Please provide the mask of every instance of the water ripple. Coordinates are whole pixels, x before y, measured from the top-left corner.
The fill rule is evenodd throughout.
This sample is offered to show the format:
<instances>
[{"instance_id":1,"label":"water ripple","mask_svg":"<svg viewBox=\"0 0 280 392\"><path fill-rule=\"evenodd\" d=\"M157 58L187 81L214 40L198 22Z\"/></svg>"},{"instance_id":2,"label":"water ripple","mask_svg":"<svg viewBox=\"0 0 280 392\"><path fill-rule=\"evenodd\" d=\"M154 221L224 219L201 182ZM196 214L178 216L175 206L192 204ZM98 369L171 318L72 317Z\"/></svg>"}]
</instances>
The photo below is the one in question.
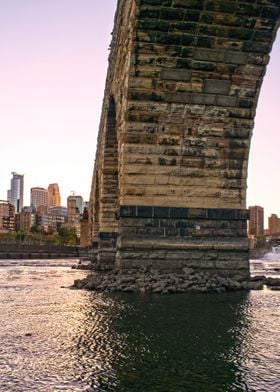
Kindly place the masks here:
<instances>
[{"instance_id":1,"label":"water ripple","mask_svg":"<svg viewBox=\"0 0 280 392\"><path fill-rule=\"evenodd\" d=\"M279 339L280 325L280 293L269 290L250 292L202 295L146 296L92 293L61 288L70 285L75 278L84 276L84 272L70 269L64 265L59 267L53 263L43 266L15 264L0 269L0 312L1 316L0 331L0 392L26 391L151 392L229 392L234 391L275 392L280 390L280 343Z\"/></svg>"}]
</instances>

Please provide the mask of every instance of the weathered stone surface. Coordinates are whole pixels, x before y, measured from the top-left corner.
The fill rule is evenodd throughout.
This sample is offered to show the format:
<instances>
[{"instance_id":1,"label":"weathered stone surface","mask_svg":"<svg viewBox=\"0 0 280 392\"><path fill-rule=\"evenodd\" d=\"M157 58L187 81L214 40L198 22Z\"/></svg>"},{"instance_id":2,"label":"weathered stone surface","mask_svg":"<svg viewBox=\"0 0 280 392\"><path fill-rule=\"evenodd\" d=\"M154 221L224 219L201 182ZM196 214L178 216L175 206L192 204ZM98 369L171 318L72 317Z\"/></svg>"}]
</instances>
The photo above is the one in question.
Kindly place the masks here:
<instances>
[{"instance_id":1,"label":"weathered stone surface","mask_svg":"<svg viewBox=\"0 0 280 392\"><path fill-rule=\"evenodd\" d=\"M259 93L271 49L279 23L280 6L278 0L233 2L229 0L210 1L206 0L119 0L116 15L95 162L89 210L92 241L97 242L96 252L100 268L115 262L124 268L153 264L159 270L179 270L185 267L198 268L231 276L239 274L245 278L248 274L246 191L247 168L250 142ZM175 287L171 284L163 289L169 293ZM101 233L112 233L107 238Z\"/></svg>"},{"instance_id":2,"label":"weathered stone surface","mask_svg":"<svg viewBox=\"0 0 280 392\"><path fill-rule=\"evenodd\" d=\"M160 76L161 76L161 79L171 80L184 81L190 81L191 79L191 71L184 70L180 69L163 69Z\"/></svg>"},{"instance_id":3,"label":"weathered stone surface","mask_svg":"<svg viewBox=\"0 0 280 392\"><path fill-rule=\"evenodd\" d=\"M250 290L259 290L263 288L263 281L254 281L242 280L241 275L235 278L223 277L216 274L210 274L207 272L202 272L189 268L185 268L184 273L164 272L159 272L148 267L142 267L132 271L115 270L106 273L94 272L89 275L85 278L80 280L75 280L73 288L77 289L81 289L110 292L141 293L163 294L188 293L198 294L211 293L222 293L227 291ZM278 289L280 286L274 286L270 289Z\"/></svg>"},{"instance_id":4,"label":"weathered stone surface","mask_svg":"<svg viewBox=\"0 0 280 392\"><path fill-rule=\"evenodd\" d=\"M205 79L204 82L204 89L203 89L205 93L220 94L226 94L228 93L230 88L231 82L227 80L211 79Z\"/></svg>"}]
</instances>

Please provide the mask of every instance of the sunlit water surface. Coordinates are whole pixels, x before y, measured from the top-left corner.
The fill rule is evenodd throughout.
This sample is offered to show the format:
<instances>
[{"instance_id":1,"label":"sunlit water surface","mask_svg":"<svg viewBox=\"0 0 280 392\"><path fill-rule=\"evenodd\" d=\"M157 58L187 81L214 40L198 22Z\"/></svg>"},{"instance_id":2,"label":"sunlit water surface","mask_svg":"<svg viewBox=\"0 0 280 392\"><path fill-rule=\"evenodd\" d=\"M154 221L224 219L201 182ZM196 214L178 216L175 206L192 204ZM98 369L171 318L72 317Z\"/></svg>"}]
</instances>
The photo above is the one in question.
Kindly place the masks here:
<instances>
[{"instance_id":1,"label":"sunlit water surface","mask_svg":"<svg viewBox=\"0 0 280 392\"><path fill-rule=\"evenodd\" d=\"M73 261L66 260L16 261L0 261L0 391L59 391L170 392L222 392L233 391L280 392L280 292L268 290L219 294L185 294L164 296L160 295L108 294L71 290L66 287L72 284L74 279L83 277L86 273L69 268ZM252 261L252 273L279 276L280 255L267 254L264 259Z\"/></svg>"}]
</instances>

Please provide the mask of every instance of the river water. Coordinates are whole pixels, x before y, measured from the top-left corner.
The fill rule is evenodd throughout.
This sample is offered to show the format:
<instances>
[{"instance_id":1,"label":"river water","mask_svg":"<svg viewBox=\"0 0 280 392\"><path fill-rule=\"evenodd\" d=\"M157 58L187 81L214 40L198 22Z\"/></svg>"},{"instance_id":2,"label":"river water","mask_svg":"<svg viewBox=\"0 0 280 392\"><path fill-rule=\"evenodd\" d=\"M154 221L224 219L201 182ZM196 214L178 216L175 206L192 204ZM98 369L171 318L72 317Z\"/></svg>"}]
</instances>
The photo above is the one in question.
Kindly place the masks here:
<instances>
[{"instance_id":1,"label":"river water","mask_svg":"<svg viewBox=\"0 0 280 392\"><path fill-rule=\"evenodd\" d=\"M46 260L12 261L0 261L0 391L14 392L37 391L146 392L226 392L231 391L280 392L280 291L269 290L215 294L144 295L95 293L68 289L74 279L83 277L87 273L69 268L76 261L62 260ZM262 260L251 260L252 274L264 273L270 276L279 276L280 254L267 254Z\"/></svg>"}]
</instances>

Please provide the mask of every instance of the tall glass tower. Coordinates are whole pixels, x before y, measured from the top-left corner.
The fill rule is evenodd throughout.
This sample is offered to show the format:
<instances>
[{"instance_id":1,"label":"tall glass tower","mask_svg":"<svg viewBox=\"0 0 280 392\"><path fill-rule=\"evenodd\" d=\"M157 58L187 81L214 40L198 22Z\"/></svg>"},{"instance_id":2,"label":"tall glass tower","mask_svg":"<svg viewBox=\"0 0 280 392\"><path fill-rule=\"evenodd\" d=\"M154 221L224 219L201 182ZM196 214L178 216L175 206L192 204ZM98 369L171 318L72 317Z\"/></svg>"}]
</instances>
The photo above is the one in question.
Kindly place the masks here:
<instances>
[{"instance_id":1,"label":"tall glass tower","mask_svg":"<svg viewBox=\"0 0 280 392\"><path fill-rule=\"evenodd\" d=\"M20 212L23 207L23 202L24 182L24 175L21 175L15 172L12 172L13 178L12 176L11 183L11 188L8 192L8 201L12 204L14 205L16 213Z\"/></svg>"}]
</instances>

